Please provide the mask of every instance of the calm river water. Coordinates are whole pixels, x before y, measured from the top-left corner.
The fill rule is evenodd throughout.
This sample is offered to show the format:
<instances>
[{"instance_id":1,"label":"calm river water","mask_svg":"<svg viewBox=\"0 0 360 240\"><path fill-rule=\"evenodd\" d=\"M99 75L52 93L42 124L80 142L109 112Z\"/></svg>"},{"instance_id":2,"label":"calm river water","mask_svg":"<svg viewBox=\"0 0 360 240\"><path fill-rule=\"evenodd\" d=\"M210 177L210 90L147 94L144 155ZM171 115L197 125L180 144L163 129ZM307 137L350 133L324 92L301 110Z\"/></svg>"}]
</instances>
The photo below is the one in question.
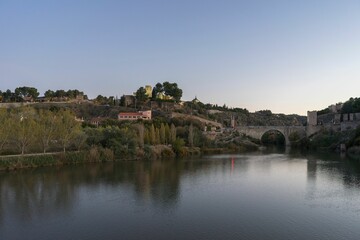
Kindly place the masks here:
<instances>
[{"instance_id":1,"label":"calm river water","mask_svg":"<svg viewBox=\"0 0 360 240\"><path fill-rule=\"evenodd\" d=\"M6 173L0 172L0 239L51 239L68 240L95 239L195 239L278 239L360 239L360 166L358 162L341 158L337 155L311 155L276 153L269 154L255 153L242 155L223 155L206 157L201 159L190 159L173 161L131 162L96 164L27 170Z\"/></svg>"}]
</instances>

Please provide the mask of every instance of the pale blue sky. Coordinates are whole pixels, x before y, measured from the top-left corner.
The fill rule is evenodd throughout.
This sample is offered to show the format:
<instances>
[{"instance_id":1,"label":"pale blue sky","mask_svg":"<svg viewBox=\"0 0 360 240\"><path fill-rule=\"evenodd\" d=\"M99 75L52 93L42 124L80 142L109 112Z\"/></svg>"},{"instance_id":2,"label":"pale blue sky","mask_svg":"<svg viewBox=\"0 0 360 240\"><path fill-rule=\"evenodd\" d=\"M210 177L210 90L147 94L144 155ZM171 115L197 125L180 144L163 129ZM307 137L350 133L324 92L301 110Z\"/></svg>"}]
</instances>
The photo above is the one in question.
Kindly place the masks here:
<instances>
[{"instance_id":1,"label":"pale blue sky","mask_svg":"<svg viewBox=\"0 0 360 240\"><path fill-rule=\"evenodd\" d=\"M89 1L64 0L58 1L52 0L36 1L0 0L0 90L22 86L35 86L43 93L48 89L80 89L95 98L97 94L114 95L130 94L141 86L165 81L176 82L184 92L183 99L190 100L196 95L202 102L246 108L251 111L269 109L275 112L306 114L307 110L321 109L333 103L360 96L360 1L336 0L280 1L182 0L122 0L113 1L107 0Z\"/></svg>"}]
</instances>

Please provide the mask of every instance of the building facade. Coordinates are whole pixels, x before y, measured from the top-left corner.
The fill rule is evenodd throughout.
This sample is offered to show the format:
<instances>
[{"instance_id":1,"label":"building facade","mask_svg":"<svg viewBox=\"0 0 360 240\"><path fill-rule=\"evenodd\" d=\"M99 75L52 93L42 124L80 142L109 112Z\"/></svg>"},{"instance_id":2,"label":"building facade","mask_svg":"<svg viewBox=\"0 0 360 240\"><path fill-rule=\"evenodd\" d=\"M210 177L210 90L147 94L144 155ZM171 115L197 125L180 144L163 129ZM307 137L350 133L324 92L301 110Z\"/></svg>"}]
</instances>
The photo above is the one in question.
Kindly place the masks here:
<instances>
[{"instance_id":1,"label":"building facade","mask_svg":"<svg viewBox=\"0 0 360 240\"><path fill-rule=\"evenodd\" d=\"M136 120L140 119L145 120L151 120L152 115L151 110L147 110L149 111L130 112L123 112L118 114L118 120Z\"/></svg>"}]
</instances>

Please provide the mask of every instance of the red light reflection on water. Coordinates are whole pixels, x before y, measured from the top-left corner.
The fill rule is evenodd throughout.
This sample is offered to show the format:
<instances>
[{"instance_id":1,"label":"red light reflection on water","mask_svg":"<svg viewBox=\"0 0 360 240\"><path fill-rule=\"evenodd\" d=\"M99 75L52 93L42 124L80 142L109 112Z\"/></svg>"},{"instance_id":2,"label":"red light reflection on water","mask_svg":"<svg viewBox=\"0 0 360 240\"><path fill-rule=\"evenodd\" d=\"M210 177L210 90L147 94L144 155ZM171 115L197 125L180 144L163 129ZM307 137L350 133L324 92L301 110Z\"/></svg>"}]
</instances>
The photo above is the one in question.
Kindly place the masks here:
<instances>
[{"instance_id":1,"label":"red light reflection on water","mask_svg":"<svg viewBox=\"0 0 360 240\"><path fill-rule=\"evenodd\" d=\"M234 158L231 158L231 175L233 173L234 169Z\"/></svg>"}]
</instances>

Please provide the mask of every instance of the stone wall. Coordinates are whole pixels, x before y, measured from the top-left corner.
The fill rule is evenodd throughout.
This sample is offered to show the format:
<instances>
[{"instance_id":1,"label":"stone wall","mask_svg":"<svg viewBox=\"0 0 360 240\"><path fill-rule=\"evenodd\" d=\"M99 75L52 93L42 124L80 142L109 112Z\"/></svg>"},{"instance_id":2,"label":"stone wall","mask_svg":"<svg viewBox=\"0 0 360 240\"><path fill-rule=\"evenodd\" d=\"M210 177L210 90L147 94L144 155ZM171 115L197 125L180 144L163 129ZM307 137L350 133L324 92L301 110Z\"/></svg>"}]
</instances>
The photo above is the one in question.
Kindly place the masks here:
<instances>
[{"instance_id":1,"label":"stone wall","mask_svg":"<svg viewBox=\"0 0 360 240\"><path fill-rule=\"evenodd\" d=\"M24 102L22 103L0 103L0 108L15 108L29 105L36 104L33 102Z\"/></svg>"},{"instance_id":2,"label":"stone wall","mask_svg":"<svg viewBox=\"0 0 360 240\"><path fill-rule=\"evenodd\" d=\"M331 113L329 114L325 114L318 116L318 125L322 125L323 126L327 129L331 129L335 131L344 131L352 129L356 129L356 127L360 126L360 113L347 113L343 114L337 113L338 114Z\"/></svg>"},{"instance_id":3,"label":"stone wall","mask_svg":"<svg viewBox=\"0 0 360 240\"><path fill-rule=\"evenodd\" d=\"M360 122L358 121L350 121L346 122L341 122L340 127L341 125L341 131L353 130L357 128L360 124Z\"/></svg>"}]
</instances>

